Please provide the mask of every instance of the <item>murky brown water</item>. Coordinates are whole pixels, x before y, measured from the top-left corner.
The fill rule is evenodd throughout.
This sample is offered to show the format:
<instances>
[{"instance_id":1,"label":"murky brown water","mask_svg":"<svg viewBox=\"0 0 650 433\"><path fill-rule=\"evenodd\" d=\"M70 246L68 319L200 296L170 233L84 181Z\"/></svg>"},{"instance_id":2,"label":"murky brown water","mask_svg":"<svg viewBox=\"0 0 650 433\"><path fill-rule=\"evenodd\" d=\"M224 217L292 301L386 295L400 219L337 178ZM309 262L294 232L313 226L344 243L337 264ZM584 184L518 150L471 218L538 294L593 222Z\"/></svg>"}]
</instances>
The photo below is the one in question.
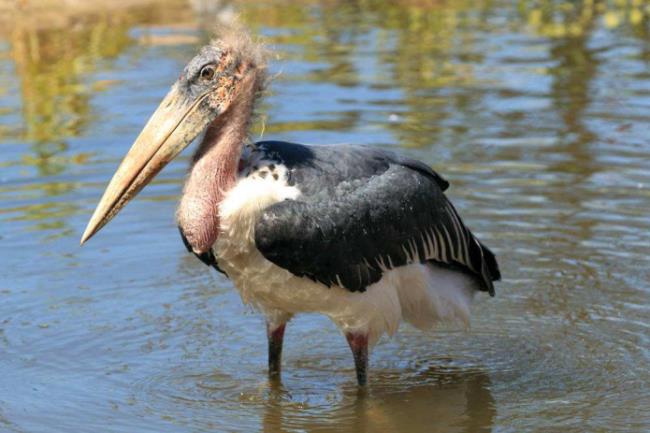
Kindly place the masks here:
<instances>
[{"instance_id":1,"label":"murky brown water","mask_svg":"<svg viewBox=\"0 0 650 433\"><path fill-rule=\"evenodd\" d=\"M0 2L0 254L0 432L196 432L200 431L331 432L644 432L650 430L650 120L650 6L646 2L473 1L279 1L261 6L242 1L215 7L204 1L152 3L132 0L130 6L96 10L73 1L65 8L21 2L22 12ZM428 336L404 326L396 338L382 341L372 354L369 394L358 395L349 350L333 325L320 316L298 317L287 330L283 386L269 384L266 377L266 345L263 319L244 308L230 283L185 252L172 219L188 156L170 165L117 219L81 250L77 240L117 163L188 58L208 36L214 13L239 13L256 33L265 34L279 55L272 68L278 74L263 107L264 137L319 143L353 142L393 148L427 161L453 182L449 193L468 223L498 254L505 277L494 299L478 297L471 331L444 330Z\"/></svg>"}]
</instances>

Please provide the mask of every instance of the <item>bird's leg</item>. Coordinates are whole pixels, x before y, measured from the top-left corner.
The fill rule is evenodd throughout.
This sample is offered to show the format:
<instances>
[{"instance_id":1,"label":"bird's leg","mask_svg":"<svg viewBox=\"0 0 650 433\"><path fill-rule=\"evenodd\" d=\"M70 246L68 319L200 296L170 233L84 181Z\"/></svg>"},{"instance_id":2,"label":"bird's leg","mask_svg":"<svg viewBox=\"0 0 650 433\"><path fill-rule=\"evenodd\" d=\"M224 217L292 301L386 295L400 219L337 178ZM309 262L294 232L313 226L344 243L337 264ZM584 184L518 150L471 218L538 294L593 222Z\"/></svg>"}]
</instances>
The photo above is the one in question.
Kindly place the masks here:
<instances>
[{"instance_id":1,"label":"bird's leg","mask_svg":"<svg viewBox=\"0 0 650 433\"><path fill-rule=\"evenodd\" d=\"M365 386L367 382L368 349L368 338L367 334L353 333L347 333L346 338L353 354L355 365L357 379L359 386Z\"/></svg>"},{"instance_id":2,"label":"bird's leg","mask_svg":"<svg viewBox=\"0 0 650 433\"><path fill-rule=\"evenodd\" d=\"M267 321L268 352L268 356L269 376L273 378L279 377L281 372L281 360L283 340L286 324L285 322L279 325L273 325Z\"/></svg>"}]
</instances>

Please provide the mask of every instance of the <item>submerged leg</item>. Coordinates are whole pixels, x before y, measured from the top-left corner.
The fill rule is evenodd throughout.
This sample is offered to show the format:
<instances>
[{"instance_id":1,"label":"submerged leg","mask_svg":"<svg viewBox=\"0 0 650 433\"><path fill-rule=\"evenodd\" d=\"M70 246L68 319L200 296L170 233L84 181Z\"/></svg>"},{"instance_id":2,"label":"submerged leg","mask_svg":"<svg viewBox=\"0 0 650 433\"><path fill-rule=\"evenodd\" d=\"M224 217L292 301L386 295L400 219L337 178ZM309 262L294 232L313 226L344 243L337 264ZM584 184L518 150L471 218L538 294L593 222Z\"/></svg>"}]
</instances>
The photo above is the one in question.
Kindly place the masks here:
<instances>
[{"instance_id":1,"label":"submerged leg","mask_svg":"<svg viewBox=\"0 0 650 433\"><path fill-rule=\"evenodd\" d=\"M278 326L274 326L267 322L268 352L268 364L269 368L268 372L270 377L279 377L281 372L281 360L283 340L286 324L285 322Z\"/></svg>"},{"instance_id":2,"label":"submerged leg","mask_svg":"<svg viewBox=\"0 0 650 433\"><path fill-rule=\"evenodd\" d=\"M368 336L365 334L351 333L347 333L346 338L353 354L355 365L357 379L359 386L365 386L367 382L368 351Z\"/></svg>"}]
</instances>

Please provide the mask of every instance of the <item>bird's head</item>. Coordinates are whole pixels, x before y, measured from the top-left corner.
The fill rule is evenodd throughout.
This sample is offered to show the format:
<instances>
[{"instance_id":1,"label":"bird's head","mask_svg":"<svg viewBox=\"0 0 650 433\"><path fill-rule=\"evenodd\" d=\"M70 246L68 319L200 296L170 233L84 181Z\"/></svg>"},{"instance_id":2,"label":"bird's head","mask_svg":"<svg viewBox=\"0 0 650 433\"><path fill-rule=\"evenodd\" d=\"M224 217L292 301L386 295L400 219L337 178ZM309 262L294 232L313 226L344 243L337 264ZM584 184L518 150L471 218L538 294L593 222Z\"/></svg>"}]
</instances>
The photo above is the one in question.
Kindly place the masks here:
<instances>
[{"instance_id":1,"label":"bird's head","mask_svg":"<svg viewBox=\"0 0 650 433\"><path fill-rule=\"evenodd\" d=\"M234 105L252 101L263 85L265 73L265 55L263 49L244 32L232 30L200 50L198 54L188 63L179 77L153 114L133 144L108 185L81 239L82 244L103 227L167 164L213 123L224 117Z\"/></svg>"}]
</instances>

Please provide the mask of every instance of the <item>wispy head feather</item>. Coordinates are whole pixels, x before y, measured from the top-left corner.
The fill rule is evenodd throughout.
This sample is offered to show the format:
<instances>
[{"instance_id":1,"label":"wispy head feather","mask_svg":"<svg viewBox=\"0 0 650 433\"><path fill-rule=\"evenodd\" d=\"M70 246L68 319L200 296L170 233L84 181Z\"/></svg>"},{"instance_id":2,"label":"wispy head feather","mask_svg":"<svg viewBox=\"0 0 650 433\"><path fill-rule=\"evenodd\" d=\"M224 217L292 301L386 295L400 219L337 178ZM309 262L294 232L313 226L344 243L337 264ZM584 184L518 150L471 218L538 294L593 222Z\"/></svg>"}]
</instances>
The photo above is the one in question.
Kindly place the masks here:
<instances>
[{"instance_id":1,"label":"wispy head feather","mask_svg":"<svg viewBox=\"0 0 650 433\"><path fill-rule=\"evenodd\" d=\"M216 38L211 41L211 45L227 50L230 50L241 59L248 62L258 70L265 72L270 54L262 40L258 37L252 37L248 31L241 23L238 19L234 19L227 23L221 23L216 26L215 31Z\"/></svg>"}]
</instances>

